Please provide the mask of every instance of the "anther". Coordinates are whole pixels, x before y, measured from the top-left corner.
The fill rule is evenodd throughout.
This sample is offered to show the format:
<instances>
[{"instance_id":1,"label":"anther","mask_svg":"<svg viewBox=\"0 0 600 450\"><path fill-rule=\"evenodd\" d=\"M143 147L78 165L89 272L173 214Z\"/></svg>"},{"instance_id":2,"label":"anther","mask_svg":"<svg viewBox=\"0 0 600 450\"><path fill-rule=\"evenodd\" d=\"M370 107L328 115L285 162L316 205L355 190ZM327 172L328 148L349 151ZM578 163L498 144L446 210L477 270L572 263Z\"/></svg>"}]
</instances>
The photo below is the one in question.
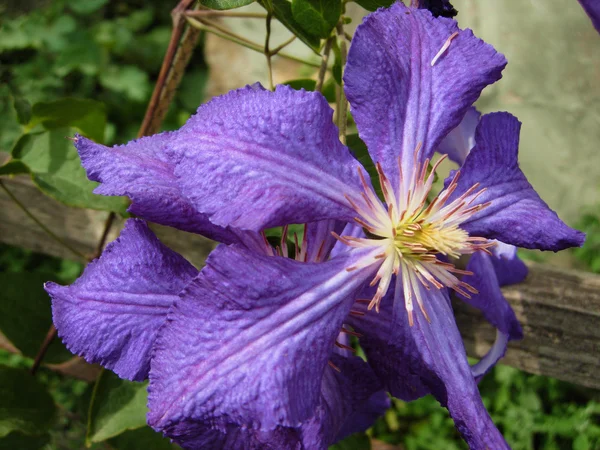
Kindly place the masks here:
<instances>
[{"instance_id":1,"label":"anther","mask_svg":"<svg viewBox=\"0 0 600 450\"><path fill-rule=\"evenodd\" d=\"M341 372L340 368L336 366L333 362L329 361L328 360L328 365L339 373L341 373Z\"/></svg>"},{"instance_id":2,"label":"anther","mask_svg":"<svg viewBox=\"0 0 600 450\"><path fill-rule=\"evenodd\" d=\"M439 51L434 57L431 62L431 66L433 67L438 60L450 46L451 42L454 38L458 36L458 32L459 31L455 32L447 39L442 47Z\"/></svg>"}]
</instances>

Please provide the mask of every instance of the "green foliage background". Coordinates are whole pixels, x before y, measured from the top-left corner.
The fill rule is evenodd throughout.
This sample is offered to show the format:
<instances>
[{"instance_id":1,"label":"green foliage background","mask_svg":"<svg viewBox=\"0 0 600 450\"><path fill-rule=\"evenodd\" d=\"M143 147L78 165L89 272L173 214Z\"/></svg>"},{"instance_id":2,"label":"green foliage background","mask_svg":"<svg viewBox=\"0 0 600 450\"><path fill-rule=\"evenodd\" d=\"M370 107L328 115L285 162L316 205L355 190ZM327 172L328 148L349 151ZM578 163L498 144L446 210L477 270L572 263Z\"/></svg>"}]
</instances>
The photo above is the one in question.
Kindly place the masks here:
<instances>
[{"instance_id":1,"label":"green foliage background","mask_svg":"<svg viewBox=\"0 0 600 450\"><path fill-rule=\"evenodd\" d=\"M82 176L76 155L71 155L68 141L52 138L80 132L110 144L124 142L136 136L169 39L172 2L159 1L57 0L11 2L0 9L0 150L19 160L0 168L0 173L30 173L42 191L58 199L82 206L123 212L123 202L102 203L89 193L94 186L82 178L74 189L64 180ZM163 449L176 448L145 425L145 385L123 381L109 372L103 372L95 384L74 380L43 367L34 379L26 373L51 321L49 300L42 288L42 281L72 282L83 268L79 263L50 257L0 244L0 304L4 312L0 318L0 330L23 352L19 356L0 349L0 449L95 449ZM600 393L543 377L531 375L500 365L481 384L482 396L494 420L515 450L600 449ZM399 401L367 433L373 438L399 445L406 450L466 449L446 412L430 396L409 404ZM322 10L322 2L311 0L287 2L272 2L290 28L306 26L303 39L309 46L330 32L340 13ZM179 128L203 101L207 69L199 50L192 60L164 124L165 129ZM600 218L593 212L585 216L580 225L589 234L586 246L575 253L583 267L600 273ZM69 353L60 342L53 343L45 362L58 363L69 359ZM352 437L334 448L359 450L371 448L365 435ZM63 155L59 168L50 168L43 155L56 151ZM75 112L84 99L94 99L97 103L85 105L84 111L96 111L90 121ZM387 3L373 0L358 2L368 8Z\"/></svg>"}]
</instances>

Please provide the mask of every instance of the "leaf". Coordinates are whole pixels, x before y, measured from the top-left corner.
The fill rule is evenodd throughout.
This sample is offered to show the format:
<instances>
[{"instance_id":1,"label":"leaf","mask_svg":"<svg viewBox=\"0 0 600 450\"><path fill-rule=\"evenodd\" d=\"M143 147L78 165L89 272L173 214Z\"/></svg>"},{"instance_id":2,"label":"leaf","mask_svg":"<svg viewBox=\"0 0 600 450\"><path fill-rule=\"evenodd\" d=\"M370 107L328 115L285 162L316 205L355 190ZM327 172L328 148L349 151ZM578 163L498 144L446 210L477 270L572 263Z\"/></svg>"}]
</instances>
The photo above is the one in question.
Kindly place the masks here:
<instances>
[{"instance_id":1,"label":"leaf","mask_svg":"<svg viewBox=\"0 0 600 450\"><path fill-rule=\"evenodd\" d=\"M118 435L128 430L134 430L146 426L147 400L147 383L136 383L121 379L112 372L104 370L97 380L89 409L88 426L86 438L88 445L95 442L100 442Z\"/></svg>"},{"instance_id":2,"label":"leaf","mask_svg":"<svg viewBox=\"0 0 600 450\"><path fill-rule=\"evenodd\" d=\"M47 281L59 281L55 275L50 272L18 272L16 273L0 273L0 303L2 307L2 314L0 314L0 329L13 345L21 351L23 355L31 358L35 357L52 323L51 306L50 298L43 288L43 284ZM48 349L44 361L48 363L60 363L72 358L72 354L66 349L59 339L55 339Z\"/></svg>"},{"instance_id":3,"label":"leaf","mask_svg":"<svg viewBox=\"0 0 600 450\"><path fill-rule=\"evenodd\" d=\"M20 161L16 160L11 160L4 165L0 167L0 175L11 175L24 174L29 173L29 168L24 164Z\"/></svg>"},{"instance_id":4,"label":"leaf","mask_svg":"<svg viewBox=\"0 0 600 450\"><path fill-rule=\"evenodd\" d=\"M20 124L24 125L28 123L31 119L32 113L32 108L30 103L25 99L19 96L13 96L13 106L17 115L17 119Z\"/></svg>"},{"instance_id":5,"label":"leaf","mask_svg":"<svg viewBox=\"0 0 600 450\"><path fill-rule=\"evenodd\" d=\"M329 450L371 450L371 443L370 439L368 435L364 433L356 433L348 437L334 445L329 447Z\"/></svg>"},{"instance_id":6,"label":"leaf","mask_svg":"<svg viewBox=\"0 0 600 450\"><path fill-rule=\"evenodd\" d=\"M103 103L92 100L72 98L64 98L57 101L36 103L33 107L31 121L27 124L30 131L35 125L40 124L45 128L50 130L58 128L69 127L76 128L80 133L97 142L102 143L104 138L104 131L106 124L106 115L105 108Z\"/></svg>"},{"instance_id":7,"label":"leaf","mask_svg":"<svg viewBox=\"0 0 600 450\"><path fill-rule=\"evenodd\" d=\"M297 22L292 12L292 6L290 2L286 0L269 0L270 4L265 0L259 0L259 3L268 11L272 9L274 16L287 28L303 42L312 49L315 53L319 54L320 44L320 39L306 32L302 26L302 25Z\"/></svg>"},{"instance_id":8,"label":"leaf","mask_svg":"<svg viewBox=\"0 0 600 450\"><path fill-rule=\"evenodd\" d=\"M181 448L173 444L171 444L169 439L162 437L162 435L147 426L145 427L134 430L127 431L108 441L111 447L117 450L146 450L150 449L155 450L172 450Z\"/></svg>"},{"instance_id":9,"label":"leaf","mask_svg":"<svg viewBox=\"0 0 600 450\"><path fill-rule=\"evenodd\" d=\"M292 0L292 13L294 18L303 28L307 33L320 38L328 38L336 25L341 14L341 0Z\"/></svg>"},{"instance_id":10,"label":"leaf","mask_svg":"<svg viewBox=\"0 0 600 450\"><path fill-rule=\"evenodd\" d=\"M49 428L55 420L56 409L53 399L40 382L22 369L11 368L6 366L0 366L0 398L2 402L0 406L0 437L6 436L12 432L19 432L25 434L38 434Z\"/></svg>"},{"instance_id":11,"label":"leaf","mask_svg":"<svg viewBox=\"0 0 600 450\"><path fill-rule=\"evenodd\" d=\"M126 214L126 200L122 197L108 197L92 194L93 189L99 184L89 180L82 166L76 149L71 141L65 137L74 135L76 130L64 128L41 132L25 134L18 140L12 152L12 157L28 167L37 186L46 194L67 205L75 207L114 211L120 214Z\"/></svg>"},{"instance_id":12,"label":"leaf","mask_svg":"<svg viewBox=\"0 0 600 450\"><path fill-rule=\"evenodd\" d=\"M381 7L388 7L392 5L396 0L353 0L358 4L368 11L374 11Z\"/></svg>"},{"instance_id":13,"label":"leaf","mask_svg":"<svg viewBox=\"0 0 600 450\"><path fill-rule=\"evenodd\" d=\"M248 5L254 2L256 0L201 0L200 3L204 6L211 9L218 10L225 10L232 9Z\"/></svg>"},{"instance_id":14,"label":"leaf","mask_svg":"<svg viewBox=\"0 0 600 450\"><path fill-rule=\"evenodd\" d=\"M282 83L291 87L297 90L305 89L307 91L314 91L316 87L316 81L312 79L295 79L297 80L292 80ZM336 100L335 95L335 85L331 82L331 78L328 81L324 83L322 93L326 99L330 103L335 103Z\"/></svg>"},{"instance_id":15,"label":"leaf","mask_svg":"<svg viewBox=\"0 0 600 450\"><path fill-rule=\"evenodd\" d=\"M149 98L151 90L148 74L142 70L132 65L110 65L107 70L102 72L99 77L99 81L103 87L118 94L122 94L125 98L134 102L146 102Z\"/></svg>"},{"instance_id":16,"label":"leaf","mask_svg":"<svg viewBox=\"0 0 600 450\"><path fill-rule=\"evenodd\" d=\"M108 0L88 0L84 1L78 0L69 0L68 6L75 12L82 15L86 15L92 13L96 11L108 3Z\"/></svg>"},{"instance_id":17,"label":"leaf","mask_svg":"<svg viewBox=\"0 0 600 450\"><path fill-rule=\"evenodd\" d=\"M44 448L45 445L49 443L50 439L50 434L34 435L25 435L17 432L13 432L0 439L0 450L38 450Z\"/></svg>"}]
</instances>

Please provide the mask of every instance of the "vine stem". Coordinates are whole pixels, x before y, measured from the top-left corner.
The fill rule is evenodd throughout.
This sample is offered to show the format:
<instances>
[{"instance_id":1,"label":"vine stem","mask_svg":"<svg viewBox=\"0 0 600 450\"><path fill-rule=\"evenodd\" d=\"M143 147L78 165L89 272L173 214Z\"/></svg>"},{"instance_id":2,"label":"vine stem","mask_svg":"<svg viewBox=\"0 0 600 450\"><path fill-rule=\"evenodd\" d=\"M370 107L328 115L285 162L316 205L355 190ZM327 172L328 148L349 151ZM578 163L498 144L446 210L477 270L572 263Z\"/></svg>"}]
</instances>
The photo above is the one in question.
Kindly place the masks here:
<instances>
[{"instance_id":1,"label":"vine stem","mask_svg":"<svg viewBox=\"0 0 600 450\"><path fill-rule=\"evenodd\" d=\"M260 13L244 12L224 11L212 10L197 10L195 11L186 11L184 14L189 17L210 17L214 16L219 17L249 18L265 19L267 16L267 14Z\"/></svg>"},{"instance_id":2,"label":"vine stem","mask_svg":"<svg viewBox=\"0 0 600 450\"><path fill-rule=\"evenodd\" d=\"M266 34L264 52L267 61L269 84L271 92L274 90L272 63L271 59L272 55L269 48L271 33L271 25L272 15L269 11L266 18Z\"/></svg>"},{"instance_id":3,"label":"vine stem","mask_svg":"<svg viewBox=\"0 0 600 450\"><path fill-rule=\"evenodd\" d=\"M344 90L343 73L346 64L347 54L347 48L346 39L343 27L342 21L340 20L336 27L337 34L339 38L341 67L342 67L342 76L340 88L340 92L338 106L338 115L337 115L340 140L345 146L346 142L347 112L348 105Z\"/></svg>"},{"instance_id":4,"label":"vine stem","mask_svg":"<svg viewBox=\"0 0 600 450\"><path fill-rule=\"evenodd\" d=\"M80 259L86 260L87 259L85 255L73 247L53 232L30 212L26 206L8 189L4 183L0 179L0 186L16 205L30 218L47 234L53 239L60 244L66 248L70 251Z\"/></svg>"},{"instance_id":5,"label":"vine stem","mask_svg":"<svg viewBox=\"0 0 600 450\"><path fill-rule=\"evenodd\" d=\"M208 32L222 38L230 41L247 48L260 53L264 53L264 47L259 44L249 41L244 38L229 31L223 32L214 29L214 25L212 23L208 26L190 17L186 17L186 19L191 26L200 30ZM301 63L316 68L320 68L320 64L309 61L284 52L278 52L277 55L283 58Z\"/></svg>"},{"instance_id":6,"label":"vine stem","mask_svg":"<svg viewBox=\"0 0 600 450\"><path fill-rule=\"evenodd\" d=\"M334 39L334 37L331 37L326 41L322 57L322 60L318 76L315 91L322 91L324 80L327 70L329 59L329 57Z\"/></svg>"}]
</instances>

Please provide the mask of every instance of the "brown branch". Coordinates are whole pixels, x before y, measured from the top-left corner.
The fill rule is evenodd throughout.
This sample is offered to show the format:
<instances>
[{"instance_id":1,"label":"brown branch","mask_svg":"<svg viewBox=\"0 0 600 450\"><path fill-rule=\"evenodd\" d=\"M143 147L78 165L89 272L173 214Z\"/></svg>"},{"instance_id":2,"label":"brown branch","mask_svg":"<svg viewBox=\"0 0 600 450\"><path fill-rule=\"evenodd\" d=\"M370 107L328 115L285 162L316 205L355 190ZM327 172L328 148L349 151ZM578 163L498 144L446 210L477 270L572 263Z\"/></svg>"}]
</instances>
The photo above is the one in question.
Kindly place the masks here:
<instances>
[{"instance_id":1,"label":"brown branch","mask_svg":"<svg viewBox=\"0 0 600 450\"><path fill-rule=\"evenodd\" d=\"M322 57L322 61L318 76L315 90L321 92L323 87L324 80L327 70L329 59L329 57L334 39L336 37L331 37L326 41Z\"/></svg>"},{"instance_id":2,"label":"brown branch","mask_svg":"<svg viewBox=\"0 0 600 450\"><path fill-rule=\"evenodd\" d=\"M35 358L33 365L30 370L31 375L35 375L50 345L56 336L57 334L57 330L54 325L51 325L50 329L49 329L45 338Z\"/></svg>"}]
</instances>

